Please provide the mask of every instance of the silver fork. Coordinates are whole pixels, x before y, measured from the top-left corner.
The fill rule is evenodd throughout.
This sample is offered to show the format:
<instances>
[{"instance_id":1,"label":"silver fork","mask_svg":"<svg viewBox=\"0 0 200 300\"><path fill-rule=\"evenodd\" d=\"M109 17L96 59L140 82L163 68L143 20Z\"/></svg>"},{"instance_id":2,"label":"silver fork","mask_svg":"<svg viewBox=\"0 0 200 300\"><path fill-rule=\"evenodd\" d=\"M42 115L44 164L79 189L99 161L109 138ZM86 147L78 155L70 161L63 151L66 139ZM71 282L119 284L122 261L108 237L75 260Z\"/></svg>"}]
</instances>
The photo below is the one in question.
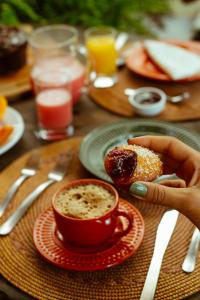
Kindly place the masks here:
<instances>
[{"instance_id":1,"label":"silver fork","mask_svg":"<svg viewBox=\"0 0 200 300\"><path fill-rule=\"evenodd\" d=\"M10 233L15 226L20 220L32 204L43 191L53 183L61 181L64 177L67 171L68 166L71 159L71 155L66 155L62 157L61 157L55 167L52 171L48 173L48 180L42 183L31 193L27 196L12 215L1 225L0 226L0 235L6 235Z\"/></svg>"},{"instance_id":2,"label":"silver fork","mask_svg":"<svg viewBox=\"0 0 200 300\"><path fill-rule=\"evenodd\" d=\"M21 174L11 186L8 191L7 194L3 200L0 204L0 217L2 216L9 203L10 203L14 195L23 182L28 178L33 176L36 174L39 164L40 161L38 152L36 149L28 159L25 166L20 170Z\"/></svg>"}]
</instances>

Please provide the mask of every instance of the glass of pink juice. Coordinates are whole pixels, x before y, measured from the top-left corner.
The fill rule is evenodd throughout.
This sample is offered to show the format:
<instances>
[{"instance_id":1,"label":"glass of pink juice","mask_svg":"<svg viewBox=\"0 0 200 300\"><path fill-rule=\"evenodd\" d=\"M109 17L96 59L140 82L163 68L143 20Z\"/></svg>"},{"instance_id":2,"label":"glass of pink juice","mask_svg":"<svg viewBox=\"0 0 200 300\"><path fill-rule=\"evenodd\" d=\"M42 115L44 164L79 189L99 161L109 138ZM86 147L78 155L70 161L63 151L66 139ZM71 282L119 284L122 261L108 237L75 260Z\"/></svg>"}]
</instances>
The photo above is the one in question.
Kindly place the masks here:
<instances>
[{"instance_id":1,"label":"glass of pink juice","mask_svg":"<svg viewBox=\"0 0 200 300\"><path fill-rule=\"evenodd\" d=\"M31 73L31 82L34 93L35 91L35 87L34 83L37 78L41 73L48 72L54 72L55 70L59 70L68 73L71 79L71 83L72 103L74 104L78 101L81 94L81 90L84 85L85 79L85 68L77 59L70 56L62 56L58 57L48 57L42 60L38 61L34 66Z\"/></svg>"},{"instance_id":2,"label":"glass of pink juice","mask_svg":"<svg viewBox=\"0 0 200 300\"><path fill-rule=\"evenodd\" d=\"M45 72L41 73L33 83L35 88L36 96L36 107L38 119L38 131L37 133L40 138L46 140L56 140L63 139L72 135L74 131L72 123L73 116L72 109L72 100L70 78L65 72L58 71L56 72Z\"/></svg>"},{"instance_id":3,"label":"glass of pink juice","mask_svg":"<svg viewBox=\"0 0 200 300\"><path fill-rule=\"evenodd\" d=\"M35 93L35 81L40 74L45 72L64 71L69 73L71 80L71 85L72 101L74 105L77 102L80 96L81 92L81 88L83 87L85 79L85 60L80 58L80 53L78 52L79 38L77 29L72 26L64 25L50 25L48 26L40 27L34 30L29 39L29 43L31 47L33 55L34 62L33 67L31 73L31 84Z\"/></svg>"}]
</instances>

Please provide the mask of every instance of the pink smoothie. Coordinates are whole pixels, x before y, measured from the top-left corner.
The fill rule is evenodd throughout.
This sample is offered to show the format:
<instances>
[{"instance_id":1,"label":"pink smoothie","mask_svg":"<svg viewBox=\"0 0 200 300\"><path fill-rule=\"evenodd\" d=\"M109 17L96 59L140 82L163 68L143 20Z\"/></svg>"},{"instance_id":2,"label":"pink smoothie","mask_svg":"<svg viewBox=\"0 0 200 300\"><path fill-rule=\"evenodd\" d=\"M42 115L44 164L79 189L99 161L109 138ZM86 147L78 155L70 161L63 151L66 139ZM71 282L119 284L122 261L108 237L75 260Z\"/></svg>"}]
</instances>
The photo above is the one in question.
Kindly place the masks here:
<instances>
[{"instance_id":1,"label":"pink smoothie","mask_svg":"<svg viewBox=\"0 0 200 300\"><path fill-rule=\"evenodd\" d=\"M70 77L73 104L75 104L78 100L80 96L81 92L81 88L83 87L85 79L85 68L77 59L70 56L71 57L67 56L66 57L62 57L50 58L44 59L35 65L32 71L31 76L31 81L33 88L34 92L35 91L35 87L34 82L41 73L51 72L60 70L62 71L66 71Z\"/></svg>"},{"instance_id":2,"label":"pink smoothie","mask_svg":"<svg viewBox=\"0 0 200 300\"><path fill-rule=\"evenodd\" d=\"M39 93L36 98L36 103L39 122L42 127L46 129L56 129L65 128L71 123L72 119L72 101L71 94L67 91L65 89L61 89L57 88L59 89L52 89L44 90Z\"/></svg>"}]
</instances>

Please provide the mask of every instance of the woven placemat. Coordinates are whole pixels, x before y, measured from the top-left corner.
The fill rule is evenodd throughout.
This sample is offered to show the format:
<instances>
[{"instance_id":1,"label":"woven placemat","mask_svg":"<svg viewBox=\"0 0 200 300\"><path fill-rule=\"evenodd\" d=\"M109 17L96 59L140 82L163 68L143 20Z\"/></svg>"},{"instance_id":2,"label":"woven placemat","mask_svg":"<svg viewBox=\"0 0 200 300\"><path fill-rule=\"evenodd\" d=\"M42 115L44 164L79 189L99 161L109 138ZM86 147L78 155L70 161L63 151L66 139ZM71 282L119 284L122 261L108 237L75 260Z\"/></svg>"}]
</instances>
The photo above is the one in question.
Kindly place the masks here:
<instances>
[{"instance_id":1,"label":"woven placemat","mask_svg":"<svg viewBox=\"0 0 200 300\"><path fill-rule=\"evenodd\" d=\"M42 160L40 167L40 172L35 176L27 180L18 191L11 205L10 205L2 222L13 212L24 197L46 178L47 173L54 166L56 158L67 151L73 152L74 154L70 167L70 171L62 183L57 183L52 186L38 198L21 221L9 236L0 237L0 273L7 279L16 286L27 293L38 299L75 300L128 300L139 299L152 255L156 230L162 214L165 208L145 203L142 201L131 199L130 200L141 212L145 221L145 235L143 243L135 255L120 265L103 271L87 272L67 271L51 265L41 258L34 246L32 236L34 223L38 215L50 206L50 195L59 187L70 180L77 178L92 177L81 165L79 161L78 155L80 140L78 137L67 141L60 142L43 147L40 151ZM181 299L200 290L200 282L199 278L200 266L200 261L195 271L189 275L185 274L181 269L181 265L186 252L193 229L193 225L184 216L180 216L175 230L166 253L162 267L155 299L160 299L164 300ZM24 166L26 160L29 154L26 154L6 168L0 175L0 181L3 186L0 190L0 200L4 197L7 189L14 180L18 177L20 168Z\"/></svg>"}]
</instances>

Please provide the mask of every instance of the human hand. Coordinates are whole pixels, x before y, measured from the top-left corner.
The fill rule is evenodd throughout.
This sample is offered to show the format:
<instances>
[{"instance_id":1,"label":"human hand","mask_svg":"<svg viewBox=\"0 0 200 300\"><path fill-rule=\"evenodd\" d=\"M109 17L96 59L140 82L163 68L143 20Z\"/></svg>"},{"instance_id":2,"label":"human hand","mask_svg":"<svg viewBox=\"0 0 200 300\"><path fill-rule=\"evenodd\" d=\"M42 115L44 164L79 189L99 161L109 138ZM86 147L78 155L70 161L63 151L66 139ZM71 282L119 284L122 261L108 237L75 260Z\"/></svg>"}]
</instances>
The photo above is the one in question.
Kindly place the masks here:
<instances>
[{"instance_id":1,"label":"human hand","mask_svg":"<svg viewBox=\"0 0 200 300\"><path fill-rule=\"evenodd\" d=\"M131 139L127 142L130 144L136 144L150 149L160 154L164 165L164 174L175 173L181 179L163 181L159 184L148 182L137 182L132 184L129 191L134 196L138 197L147 201L163 205L174 208L178 210L189 218L190 218L193 223L200 228L200 153L186 145L177 139L172 137L154 136L147 136L143 137L139 137Z\"/></svg>"}]
</instances>

